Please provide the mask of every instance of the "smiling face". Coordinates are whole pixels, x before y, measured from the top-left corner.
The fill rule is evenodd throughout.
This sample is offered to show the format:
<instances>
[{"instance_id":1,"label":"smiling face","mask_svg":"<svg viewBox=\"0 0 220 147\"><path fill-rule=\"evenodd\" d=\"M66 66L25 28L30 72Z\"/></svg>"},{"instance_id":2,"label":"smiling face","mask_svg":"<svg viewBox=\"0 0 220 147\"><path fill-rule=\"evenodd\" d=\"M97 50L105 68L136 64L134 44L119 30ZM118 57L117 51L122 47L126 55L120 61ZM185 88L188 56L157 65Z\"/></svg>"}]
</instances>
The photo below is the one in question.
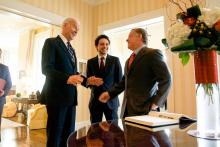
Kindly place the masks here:
<instances>
[{"instance_id":1,"label":"smiling face","mask_svg":"<svg viewBox=\"0 0 220 147\"><path fill-rule=\"evenodd\" d=\"M97 43L96 48L100 56L103 56L107 54L108 53L109 45L110 44L108 40L106 38L102 38L98 41L98 45Z\"/></svg>"},{"instance_id":2,"label":"smiling face","mask_svg":"<svg viewBox=\"0 0 220 147\"><path fill-rule=\"evenodd\" d=\"M65 38L69 41L73 40L77 34L79 30L79 22L74 19L70 18L69 18L65 20L62 27L62 33L64 37L65 35Z\"/></svg>"}]
</instances>

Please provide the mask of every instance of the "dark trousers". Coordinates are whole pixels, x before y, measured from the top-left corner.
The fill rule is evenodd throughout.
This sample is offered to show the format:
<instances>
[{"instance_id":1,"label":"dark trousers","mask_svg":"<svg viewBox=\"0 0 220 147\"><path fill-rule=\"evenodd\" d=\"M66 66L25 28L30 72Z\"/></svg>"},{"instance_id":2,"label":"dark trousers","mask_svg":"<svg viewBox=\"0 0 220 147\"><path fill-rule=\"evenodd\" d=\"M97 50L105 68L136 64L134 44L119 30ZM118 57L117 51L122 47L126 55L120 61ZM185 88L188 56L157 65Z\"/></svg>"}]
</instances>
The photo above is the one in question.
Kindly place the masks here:
<instances>
[{"instance_id":1,"label":"dark trousers","mask_svg":"<svg viewBox=\"0 0 220 147\"><path fill-rule=\"evenodd\" d=\"M100 122L102 121L103 113L105 116L106 120L114 120L118 119L118 113L117 115L118 108L110 109L107 104L108 103L102 103L98 101L90 107L90 119L91 123L95 123Z\"/></svg>"},{"instance_id":2,"label":"dark trousers","mask_svg":"<svg viewBox=\"0 0 220 147\"><path fill-rule=\"evenodd\" d=\"M5 98L1 97L0 98L0 142L1 140L1 121L3 109L5 102Z\"/></svg>"},{"instance_id":3,"label":"dark trousers","mask_svg":"<svg viewBox=\"0 0 220 147\"><path fill-rule=\"evenodd\" d=\"M75 131L75 125L76 107L74 106L48 106L48 105L46 106L48 115L47 128L47 147L66 147L67 145L67 139L70 134L74 131Z\"/></svg>"}]
</instances>

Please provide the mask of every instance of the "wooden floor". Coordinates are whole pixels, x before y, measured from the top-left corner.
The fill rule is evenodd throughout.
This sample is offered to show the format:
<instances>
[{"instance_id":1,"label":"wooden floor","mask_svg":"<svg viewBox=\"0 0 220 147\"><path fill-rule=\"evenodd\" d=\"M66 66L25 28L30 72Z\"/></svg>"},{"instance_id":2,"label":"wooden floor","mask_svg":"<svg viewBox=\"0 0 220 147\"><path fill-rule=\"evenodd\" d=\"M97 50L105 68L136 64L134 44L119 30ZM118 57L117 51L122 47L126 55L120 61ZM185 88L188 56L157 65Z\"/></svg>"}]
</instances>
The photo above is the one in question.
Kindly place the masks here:
<instances>
[{"instance_id":1,"label":"wooden floor","mask_svg":"<svg viewBox=\"0 0 220 147\"><path fill-rule=\"evenodd\" d=\"M12 128L5 128L1 130L1 138L0 147L45 147L46 145L46 129L43 129L31 130L26 126L22 127ZM23 115L23 114L18 113L15 117L11 118L9 118L10 120L18 122L26 125L26 120Z\"/></svg>"}]
</instances>

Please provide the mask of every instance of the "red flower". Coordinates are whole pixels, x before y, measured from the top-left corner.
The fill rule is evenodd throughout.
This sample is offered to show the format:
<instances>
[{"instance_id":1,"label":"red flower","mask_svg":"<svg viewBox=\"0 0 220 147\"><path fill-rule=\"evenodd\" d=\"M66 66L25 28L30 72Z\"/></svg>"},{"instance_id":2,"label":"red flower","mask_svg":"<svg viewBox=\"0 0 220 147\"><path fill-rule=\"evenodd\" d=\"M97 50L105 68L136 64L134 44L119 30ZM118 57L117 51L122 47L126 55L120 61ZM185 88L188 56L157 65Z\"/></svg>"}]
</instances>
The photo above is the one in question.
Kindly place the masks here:
<instances>
[{"instance_id":1,"label":"red flower","mask_svg":"<svg viewBox=\"0 0 220 147\"><path fill-rule=\"evenodd\" d=\"M214 29L218 32L220 32L220 18L214 25Z\"/></svg>"},{"instance_id":2,"label":"red flower","mask_svg":"<svg viewBox=\"0 0 220 147\"><path fill-rule=\"evenodd\" d=\"M184 18L183 22L185 23L183 24L190 26L194 26L196 22L196 19L193 17L187 17L185 18Z\"/></svg>"}]
</instances>

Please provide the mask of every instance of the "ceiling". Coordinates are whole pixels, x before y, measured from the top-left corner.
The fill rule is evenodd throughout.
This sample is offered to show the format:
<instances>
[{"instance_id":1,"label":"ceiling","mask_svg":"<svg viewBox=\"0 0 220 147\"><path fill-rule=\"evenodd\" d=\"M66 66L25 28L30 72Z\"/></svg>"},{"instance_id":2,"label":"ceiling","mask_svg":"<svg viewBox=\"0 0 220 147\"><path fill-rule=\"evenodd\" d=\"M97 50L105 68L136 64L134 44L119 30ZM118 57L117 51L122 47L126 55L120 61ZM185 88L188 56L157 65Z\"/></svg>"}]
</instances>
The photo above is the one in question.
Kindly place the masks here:
<instances>
[{"instance_id":1,"label":"ceiling","mask_svg":"<svg viewBox=\"0 0 220 147\"><path fill-rule=\"evenodd\" d=\"M11 13L6 11L0 10L0 17L1 21L0 26L0 31L1 33L6 32L4 33L8 32L6 33L14 32L18 32L26 29L39 27L40 26L45 26L46 24L42 22L41 22L28 18L15 14Z\"/></svg>"},{"instance_id":2,"label":"ceiling","mask_svg":"<svg viewBox=\"0 0 220 147\"><path fill-rule=\"evenodd\" d=\"M1 19L0 27L0 31L1 33L18 32L26 29L31 28L42 26L48 25L45 23L41 22L25 17L12 13L2 10L0 10L0 21ZM97 5L111 0L82 0L89 4L93 5Z\"/></svg>"},{"instance_id":3,"label":"ceiling","mask_svg":"<svg viewBox=\"0 0 220 147\"><path fill-rule=\"evenodd\" d=\"M92 5L96 5L106 2L111 0L82 0Z\"/></svg>"}]
</instances>

